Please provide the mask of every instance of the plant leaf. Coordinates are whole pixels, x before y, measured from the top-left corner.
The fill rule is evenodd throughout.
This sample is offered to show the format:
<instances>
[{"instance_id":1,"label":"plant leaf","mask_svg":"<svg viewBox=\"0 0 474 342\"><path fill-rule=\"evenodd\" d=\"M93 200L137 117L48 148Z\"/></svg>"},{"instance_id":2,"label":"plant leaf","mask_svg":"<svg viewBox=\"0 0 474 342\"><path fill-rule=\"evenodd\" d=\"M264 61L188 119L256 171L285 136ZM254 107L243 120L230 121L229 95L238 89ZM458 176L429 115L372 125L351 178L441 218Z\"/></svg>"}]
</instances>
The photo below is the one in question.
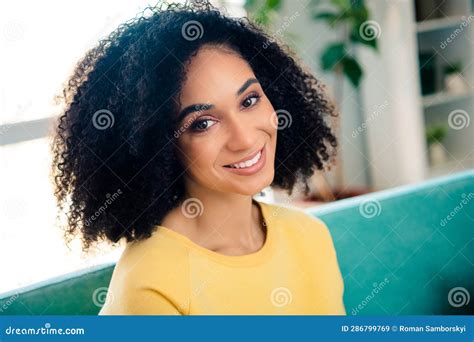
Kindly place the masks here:
<instances>
[{"instance_id":1,"label":"plant leaf","mask_svg":"<svg viewBox=\"0 0 474 342\"><path fill-rule=\"evenodd\" d=\"M351 31L350 38L351 42L365 45L370 47L376 50L378 49L377 42L377 38L379 27L375 26L371 26L368 24L361 23L353 26ZM362 25L366 25L365 30ZM363 31L361 36L361 30Z\"/></svg>"},{"instance_id":2,"label":"plant leaf","mask_svg":"<svg viewBox=\"0 0 474 342\"><path fill-rule=\"evenodd\" d=\"M354 58L349 56L345 56L341 62L343 66L343 73L347 76L349 80L355 88L358 88L363 74L362 69L359 64Z\"/></svg>"},{"instance_id":3,"label":"plant leaf","mask_svg":"<svg viewBox=\"0 0 474 342\"><path fill-rule=\"evenodd\" d=\"M266 0L266 3L264 7L267 9L278 10L280 9L281 5L281 0Z\"/></svg>"},{"instance_id":4,"label":"plant leaf","mask_svg":"<svg viewBox=\"0 0 474 342\"><path fill-rule=\"evenodd\" d=\"M347 18L348 13L346 12L335 13L333 12L321 12L313 14L313 19L316 20L324 20L329 26L334 27L338 25L339 24L344 24Z\"/></svg>"},{"instance_id":5,"label":"plant leaf","mask_svg":"<svg viewBox=\"0 0 474 342\"><path fill-rule=\"evenodd\" d=\"M343 43L335 43L330 45L325 49L321 55L321 66L323 70L331 70L339 63L343 60L346 54L346 50Z\"/></svg>"},{"instance_id":6,"label":"plant leaf","mask_svg":"<svg viewBox=\"0 0 474 342\"><path fill-rule=\"evenodd\" d=\"M361 23L367 21L369 18L369 12L367 8L363 5L361 6L363 7L356 8L352 7L350 11L351 15L350 15L354 22L359 22Z\"/></svg>"},{"instance_id":7,"label":"plant leaf","mask_svg":"<svg viewBox=\"0 0 474 342\"><path fill-rule=\"evenodd\" d=\"M331 3L335 6L345 11L350 10L351 6L350 1L348 0L331 0Z\"/></svg>"}]
</instances>

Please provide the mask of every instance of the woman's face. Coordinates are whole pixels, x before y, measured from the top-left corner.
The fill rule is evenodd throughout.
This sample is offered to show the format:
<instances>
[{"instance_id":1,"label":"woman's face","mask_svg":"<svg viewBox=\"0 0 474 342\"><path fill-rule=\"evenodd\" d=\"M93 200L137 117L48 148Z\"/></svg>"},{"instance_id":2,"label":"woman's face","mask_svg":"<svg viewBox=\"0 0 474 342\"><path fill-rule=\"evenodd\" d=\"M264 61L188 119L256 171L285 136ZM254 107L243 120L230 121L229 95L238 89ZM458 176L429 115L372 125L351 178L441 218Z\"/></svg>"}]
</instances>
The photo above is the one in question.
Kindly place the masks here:
<instances>
[{"instance_id":1,"label":"woman's face","mask_svg":"<svg viewBox=\"0 0 474 342\"><path fill-rule=\"evenodd\" d=\"M190 61L180 97L180 104L178 129L175 133L177 140L177 151L186 171L187 181L191 181L202 187L222 192L228 192L246 195L254 195L272 183L274 175L274 162L277 134L277 116L271 103L265 95L252 70L246 61L236 54L213 47L203 47ZM247 161L238 169L228 166L243 160Z\"/></svg>"}]
</instances>

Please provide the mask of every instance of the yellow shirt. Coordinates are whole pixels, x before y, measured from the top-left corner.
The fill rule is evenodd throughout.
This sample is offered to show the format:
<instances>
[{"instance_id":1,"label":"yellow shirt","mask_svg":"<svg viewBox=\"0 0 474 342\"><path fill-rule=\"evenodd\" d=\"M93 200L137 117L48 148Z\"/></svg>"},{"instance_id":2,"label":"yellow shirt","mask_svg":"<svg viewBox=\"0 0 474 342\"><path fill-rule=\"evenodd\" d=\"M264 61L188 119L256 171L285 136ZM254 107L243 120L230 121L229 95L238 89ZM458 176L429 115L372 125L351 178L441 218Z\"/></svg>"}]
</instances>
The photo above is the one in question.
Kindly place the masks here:
<instances>
[{"instance_id":1,"label":"yellow shirt","mask_svg":"<svg viewBox=\"0 0 474 342\"><path fill-rule=\"evenodd\" d=\"M261 249L254 253L238 256L230 256L212 251L195 243L183 235L161 225L147 240L129 243L115 267L105 303L99 314L104 315L292 315L346 315L343 300L343 284L331 235L324 223L301 210L254 201L259 205L267 227L266 239Z\"/></svg>"}]
</instances>

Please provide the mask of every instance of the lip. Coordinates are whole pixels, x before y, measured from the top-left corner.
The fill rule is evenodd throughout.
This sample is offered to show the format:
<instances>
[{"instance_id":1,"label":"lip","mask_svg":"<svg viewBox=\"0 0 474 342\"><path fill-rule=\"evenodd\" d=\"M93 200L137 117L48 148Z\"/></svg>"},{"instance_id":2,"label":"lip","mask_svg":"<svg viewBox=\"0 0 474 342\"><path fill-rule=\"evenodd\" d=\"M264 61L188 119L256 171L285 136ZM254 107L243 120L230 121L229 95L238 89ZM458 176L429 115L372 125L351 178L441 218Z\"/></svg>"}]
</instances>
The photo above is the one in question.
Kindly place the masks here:
<instances>
[{"instance_id":1,"label":"lip","mask_svg":"<svg viewBox=\"0 0 474 342\"><path fill-rule=\"evenodd\" d=\"M252 175L256 173L262 169L266 162L266 150L265 148L266 144L265 144L262 149L254 153L250 158L254 157L258 152L262 151L262 154L258 162L250 167L241 169L233 168L224 166L224 168L230 172L240 175L246 175L244 176ZM246 160L248 159L243 159Z\"/></svg>"},{"instance_id":2,"label":"lip","mask_svg":"<svg viewBox=\"0 0 474 342\"><path fill-rule=\"evenodd\" d=\"M258 153L258 152L262 151L263 148L262 146L262 149L258 150L250 155L238 161L231 163L225 165L237 164L241 162L242 162L253 159Z\"/></svg>"}]
</instances>

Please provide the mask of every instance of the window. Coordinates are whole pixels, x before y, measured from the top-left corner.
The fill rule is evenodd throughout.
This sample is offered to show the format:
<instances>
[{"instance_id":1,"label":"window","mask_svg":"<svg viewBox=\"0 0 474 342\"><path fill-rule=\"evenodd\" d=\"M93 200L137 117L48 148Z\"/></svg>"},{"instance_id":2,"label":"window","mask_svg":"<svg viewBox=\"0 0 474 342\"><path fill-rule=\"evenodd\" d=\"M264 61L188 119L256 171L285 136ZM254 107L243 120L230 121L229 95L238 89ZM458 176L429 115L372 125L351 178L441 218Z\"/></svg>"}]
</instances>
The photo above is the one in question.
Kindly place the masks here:
<instances>
[{"instance_id":1,"label":"window","mask_svg":"<svg viewBox=\"0 0 474 342\"><path fill-rule=\"evenodd\" d=\"M76 63L99 39L107 35L123 22L131 18L153 2L139 0L79 1L74 2L53 0L46 2L0 2L0 75L0 167L0 268L2 272L0 284L0 293L90 266L116 260L123 249L104 245L87 255L81 254L80 241L74 241L70 250L66 247L61 232L55 224L56 210L52 184L49 177L51 157L49 150L51 124L61 108L55 105L54 97L58 95Z\"/></svg>"}]
</instances>

